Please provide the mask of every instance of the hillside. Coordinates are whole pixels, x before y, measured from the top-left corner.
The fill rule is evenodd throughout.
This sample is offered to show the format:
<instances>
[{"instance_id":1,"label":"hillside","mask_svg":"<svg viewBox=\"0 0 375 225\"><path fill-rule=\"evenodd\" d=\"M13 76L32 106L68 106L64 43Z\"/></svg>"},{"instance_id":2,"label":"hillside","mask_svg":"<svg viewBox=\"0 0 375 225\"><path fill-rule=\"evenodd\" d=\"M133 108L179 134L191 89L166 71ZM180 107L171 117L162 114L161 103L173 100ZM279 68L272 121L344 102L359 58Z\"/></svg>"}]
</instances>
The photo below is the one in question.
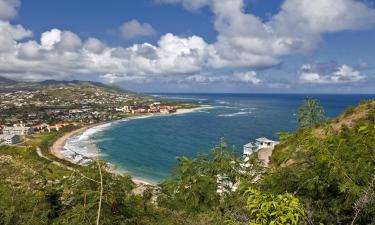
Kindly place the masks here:
<instances>
[{"instance_id":1,"label":"hillside","mask_svg":"<svg viewBox=\"0 0 375 225\"><path fill-rule=\"evenodd\" d=\"M293 193L304 203L309 215L309 220L315 223L334 224L350 224L353 220L357 224L373 224L375 220L374 190L375 186L375 100L364 101L356 107L350 107L336 119L332 119L320 125L310 128L302 128L291 134L285 134L281 136L282 141L275 149L271 158L271 168L269 173L260 184L261 188L274 193L282 193L286 192Z\"/></svg>"},{"instance_id":2,"label":"hillside","mask_svg":"<svg viewBox=\"0 0 375 225\"><path fill-rule=\"evenodd\" d=\"M48 88L55 88L66 87L75 88L88 87L99 88L106 91L111 92L116 92L128 94L135 94L134 92L128 91L116 86L107 85L99 82L74 80L70 81L58 80L47 80L39 82L22 82L9 79L0 76L0 93L3 92L27 91L31 91L42 90Z\"/></svg>"}]
</instances>

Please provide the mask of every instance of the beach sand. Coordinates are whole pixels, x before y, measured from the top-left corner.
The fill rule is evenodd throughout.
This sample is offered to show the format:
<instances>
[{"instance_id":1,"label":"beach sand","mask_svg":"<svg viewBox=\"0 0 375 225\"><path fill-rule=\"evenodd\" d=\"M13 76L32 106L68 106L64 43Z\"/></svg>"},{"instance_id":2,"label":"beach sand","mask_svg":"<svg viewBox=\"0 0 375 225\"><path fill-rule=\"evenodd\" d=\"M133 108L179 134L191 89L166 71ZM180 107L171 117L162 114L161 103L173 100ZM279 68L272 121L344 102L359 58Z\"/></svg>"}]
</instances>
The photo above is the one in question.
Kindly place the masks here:
<instances>
[{"instance_id":1,"label":"beach sand","mask_svg":"<svg viewBox=\"0 0 375 225\"><path fill-rule=\"evenodd\" d=\"M101 124L93 124L91 125L85 126L67 133L54 142L50 149L50 152L56 157L70 162L72 163L74 162L70 159L65 157L63 153L62 152L64 149L65 144L68 139L83 132L88 129L92 127L94 127L99 125Z\"/></svg>"}]
</instances>

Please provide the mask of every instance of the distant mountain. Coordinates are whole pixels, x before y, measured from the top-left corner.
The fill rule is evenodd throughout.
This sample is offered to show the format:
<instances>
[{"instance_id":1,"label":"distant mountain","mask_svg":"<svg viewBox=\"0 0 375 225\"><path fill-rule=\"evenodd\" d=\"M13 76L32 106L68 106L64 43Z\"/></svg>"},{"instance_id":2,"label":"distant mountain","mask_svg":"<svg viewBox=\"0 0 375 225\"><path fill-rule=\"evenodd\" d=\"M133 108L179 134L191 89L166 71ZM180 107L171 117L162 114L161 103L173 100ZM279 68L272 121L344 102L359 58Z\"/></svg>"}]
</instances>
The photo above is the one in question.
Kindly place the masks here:
<instances>
[{"instance_id":1,"label":"distant mountain","mask_svg":"<svg viewBox=\"0 0 375 225\"><path fill-rule=\"evenodd\" d=\"M50 87L54 87L75 86L89 86L103 88L107 90L107 91L127 93L130 94L134 94L133 92L123 89L117 86L114 86L92 81L86 81L74 80L70 81L60 80L47 80L39 82L25 82L17 81L6 78L0 76L0 92L28 91L39 90Z\"/></svg>"},{"instance_id":2,"label":"distant mountain","mask_svg":"<svg viewBox=\"0 0 375 225\"><path fill-rule=\"evenodd\" d=\"M7 78L2 77L0 77L0 85L14 84L18 82L15 81Z\"/></svg>"}]
</instances>

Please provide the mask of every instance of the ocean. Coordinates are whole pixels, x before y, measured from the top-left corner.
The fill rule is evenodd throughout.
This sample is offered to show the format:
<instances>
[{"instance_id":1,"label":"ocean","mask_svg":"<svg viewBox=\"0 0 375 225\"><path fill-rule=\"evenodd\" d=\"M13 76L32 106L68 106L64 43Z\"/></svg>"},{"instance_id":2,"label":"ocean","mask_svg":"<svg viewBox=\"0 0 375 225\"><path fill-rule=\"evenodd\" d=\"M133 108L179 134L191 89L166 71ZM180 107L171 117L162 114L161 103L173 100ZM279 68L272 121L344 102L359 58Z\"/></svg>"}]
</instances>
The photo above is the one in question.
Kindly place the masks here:
<instances>
[{"instance_id":1,"label":"ocean","mask_svg":"<svg viewBox=\"0 0 375 225\"><path fill-rule=\"evenodd\" d=\"M193 102L209 106L191 113L175 115L152 117L113 123L100 128L89 134L90 143L94 143L100 151L103 159L118 167L119 171L126 171L131 175L152 182L157 182L166 178L177 164L176 156L194 156L199 152L206 152L218 144L221 138L225 139L229 146L233 147L235 151L242 152L243 145L260 137L265 137L277 140L277 132L292 132L298 127L297 119L298 109L306 97L316 98L324 106L326 113L329 117L336 117L349 106L357 105L361 100L374 98L375 95L311 95L289 94L155 94L156 97L173 101Z\"/></svg>"}]
</instances>

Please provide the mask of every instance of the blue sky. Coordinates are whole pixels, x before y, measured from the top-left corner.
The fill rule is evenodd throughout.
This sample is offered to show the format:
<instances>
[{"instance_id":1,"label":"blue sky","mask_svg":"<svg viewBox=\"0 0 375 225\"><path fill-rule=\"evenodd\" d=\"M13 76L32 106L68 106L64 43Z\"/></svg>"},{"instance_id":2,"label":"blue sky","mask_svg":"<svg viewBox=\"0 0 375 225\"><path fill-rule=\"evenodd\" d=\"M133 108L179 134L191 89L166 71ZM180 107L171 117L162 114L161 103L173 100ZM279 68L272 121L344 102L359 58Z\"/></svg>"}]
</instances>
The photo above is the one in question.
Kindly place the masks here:
<instances>
[{"instance_id":1,"label":"blue sky","mask_svg":"<svg viewBox=\"0 0 375 225\"><path fill-rule=\"evenodd\" d=\"M0 45L9 47L0 48L0 76L21 80L72 79L93 80L116 84L132 90L146 92L230 92L345 93L375 93L375 1L355 0L198 0L143 0L131 1L109 0L63 0L0 0Z\"/></svg>"}]
</instances>

